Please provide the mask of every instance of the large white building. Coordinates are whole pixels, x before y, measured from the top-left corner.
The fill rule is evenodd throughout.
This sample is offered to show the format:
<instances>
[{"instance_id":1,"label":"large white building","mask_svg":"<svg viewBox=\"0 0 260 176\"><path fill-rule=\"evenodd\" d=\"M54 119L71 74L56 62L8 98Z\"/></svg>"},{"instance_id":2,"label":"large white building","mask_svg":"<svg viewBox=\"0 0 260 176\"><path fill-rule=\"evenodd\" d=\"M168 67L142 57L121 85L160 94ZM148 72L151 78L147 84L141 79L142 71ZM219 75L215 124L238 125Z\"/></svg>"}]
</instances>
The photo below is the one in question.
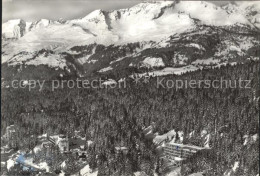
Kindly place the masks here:
<instances>
[{"instance_id":1,"label":"large white building","mask_svg":"<svg viewBox=\"0 0 260 176\"><path fill-rule=\"evenodd\" d=\"M166 143L166 144L164 148L164 156L169 159L172 160L178 161L187 159L200 150L204 149L204 148L196 146L180 144L179 143L175 143L169 142L171 143Z\"/></svg>"}]
</instances>

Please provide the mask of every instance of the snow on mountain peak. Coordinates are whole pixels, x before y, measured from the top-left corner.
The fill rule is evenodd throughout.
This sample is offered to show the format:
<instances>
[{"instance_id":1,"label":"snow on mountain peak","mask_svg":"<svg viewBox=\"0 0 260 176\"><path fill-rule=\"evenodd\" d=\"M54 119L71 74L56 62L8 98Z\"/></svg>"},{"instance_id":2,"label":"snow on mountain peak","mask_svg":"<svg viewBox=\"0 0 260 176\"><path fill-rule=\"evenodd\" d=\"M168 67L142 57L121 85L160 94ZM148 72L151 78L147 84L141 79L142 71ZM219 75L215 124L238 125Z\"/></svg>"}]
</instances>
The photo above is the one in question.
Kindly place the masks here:
<instances>
[{"instance_id":1,"label":"snow on mountain peak","mask_svg":"<svg viewBox=\"0 0 260 176\"><path fill-rule=\"evenodd\" d=\"M14 20L10 20L3 24L2 27L2 33L4 38L15 38L17 39L21 37L25 34L26 22L24 20L20 19L16 19Z\"/></svg>"},{"instance_id":2,"label":"snow on mountain peak","mask_svg":"<svg viewBox=\"0 0 260 176\"><path fill-rule=\"evenodd\" d=\"M97 19L101 17L99 16L103 16L102 10L101 9L97 9L99 10L96 10L92 12L82 19L90 20L88 19Z\"/></svg>"},{"instance_id":3,"label":"snow on mountain peak","mask_svg":"<svg viewBox=\"0 0 260 176\"><path fill-rule=\"evenodd\" d=\"M161 10L165 8L170 7L174 5L174 2L172 1L159 1L161 2L156 2L150 3L152 2L146 2L138 4L137 5L132 7L129 9L125 9L122 11L129 11L127 12L131 15L136 14L148 15L148 17L152 15L153 15L151 19L152 19L160 13L161 13Z\"/></svg>"},{"instance_id":4,"label":"snow on mountain peak","mask_svg":"<svg viewBox=\"0 0 260 176\"><path fill-rule=\"evenodd\" d=\"M80 27L86 32L93 35L94 36L98 36L106 34L109 32L109 27L106 20L105 12L104 12L100 9L92 12L83 18L79 19L72 20L67 23L74 25L72 26L78 26Z\"/></svg>"},{"instance_id":5,"label":"snow on mountain peak","mask_svg":"<svg viewBox=\"0 0 260 176\"><path fill-rule=\"evenodd\" d=\"M218 26L233 25L237 23L248 24L249 24L247 20L242 14L238 13L235 12L230 14L224 9L209 2L200 1L202 2L194 1L183 1L181 2L176 4L175 9L176 11L188 14L192 18L194 18L199 20L204 24Z\"/></svg>"},{"instance_id":6,"label":"snow on mountain peak","mask_svg":"<svg viewBox=\"0 0 260 176\"><path fill-rule=\"evenodd\" d=\"M227 5L223 7L227 9L227 10L232 11L232 10L243 15L244 16L254 25L259 29L260 29L260 5L259 1L245 1L247 2L240 1L242 2L238 1L240 2L230 3Z\"/></svg>"},{"instance_id":7,"label":"snow on mountain peak","mask_svg":"<svg viewBox=\"0 0 260 176\"><path fill-rule=\"evenodd\" d=\"M34 21L30 27L30 30L37 29L41 28L46 27L51 24L54 23L50 20L46 19L43 19L39 20L35 22Z\"/></svg>"},{"instance_id":8,"label":"snow on mountain peak","mask_svg":"<svg viewBox=\"0 0 260 176\"><path fill-rule=\"evenodd\" d=\"M99 9L92 12L83 18L66 21L62 20L54 21L43 19L32 23L21 20L11 20L3 24L3 35L7 38L14 38L19 40L10 42L4 49L7 60L16 54L23 51L32 52L44 49L63 51L74 46L88 45L94 43L106 45L121 45L129 43L154 41L159 42L168 38L173 35L182 33L196 28L198 24L202 24L218 26L235 25L240 22L245 25L258 24L260 20L259 13L254 15L250 15L251 10L255 11L256 7L252 5L249 7L244 5L232 4L228 6L224 7L217 6L209 2L200 1L181 1L177 3L176 1L162 1L153 3L147 2L138 4L130 8L111 11L107 12ZM249 21L249 17L253 16ZM243 11L239 9L244 9Z\"/></svg>"},{"instance_id":9,"label":"snow on mountain peak","mask_svg":"<svg viewBox=\"0 0 260 176\"><path fill-rule=\"evenodd\" d=\"M242 13L240 12L248 10L248 6L243 3L228 5L224 7L220 7L208 2L200 1L182 1L177 3L176 1L161 1L159 2L144 2L127 9L115 10L110 12L106 12L100 9L92 12L83 18L72 20L67 22L63 20L60 23L58 20L58 24L72 24L81 27L86 32L96 37L107 38L103 35L111 34L106 37L117 36L122 39L131 37L134 41L134 37L140 38L140 34L152 32L149 36L153 37L151 34L161 35L164 32L179 32L180 28L176 25L181 25L181 27L185 27L182 31L193 26L194 19L198 19L203 24L220 26L229 25L233 25L237 23L247 24L254 23L259 23L259 13L248 20L245 16L249 13ZM14 26L22 27L17 24L22 20L12 20L3 24L3 34L9 38L19 38L19 36L23 36L25 32L19 35L17 34L18 28ZM42 28L56 23L47 19L42 19L32 23L26 23L26 32L36 29ZM258 6L254 4L250 6L251 9L258 10L259 2ZM167 28L167 30L172 29L171 31L160 30ZM188 24L184 26L181 24ZM178 30L173 29L177 27ZM98 39L94 41L101 41Z\"/></svg>"}]
</instances>

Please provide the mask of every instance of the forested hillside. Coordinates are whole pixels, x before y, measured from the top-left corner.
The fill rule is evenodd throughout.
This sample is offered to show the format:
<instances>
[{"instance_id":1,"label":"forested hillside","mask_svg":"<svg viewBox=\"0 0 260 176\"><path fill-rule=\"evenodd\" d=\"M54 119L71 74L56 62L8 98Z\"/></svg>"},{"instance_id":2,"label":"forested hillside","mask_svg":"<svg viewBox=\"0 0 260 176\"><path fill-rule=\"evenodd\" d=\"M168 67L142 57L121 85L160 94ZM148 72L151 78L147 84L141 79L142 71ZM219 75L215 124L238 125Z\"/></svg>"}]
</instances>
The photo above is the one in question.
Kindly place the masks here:
<instances>
[{"instance_id":1,"label":"forested hillside","mask_svg":"<svg viewBox=\"0 0 260 176\"><path fill-rule=\"evenodd\" d=\"M195 172L206 171L207 175L221 175L237 161L241 162L239 175L255 176L258 172L258 141L244 145L243 135L253 135L259 132L258 118L259 104L259 61L248 61L243 64L229 65L213 69L206 69L184 74L180 76L174 75L162 77L166 80L219 80L223 78L230 80L251 80L250 88L224 88L220 89L212 88L184 88L176 90L175 88L156 88L157 77L151 77L147 83L142 81L136 84L132 79L128 78L126 88L74 89L65 88L52 91L50 85L45 84L43 91L35 89L29 92L25 89L2 88L1 107L2 126L1 130L3 134L8 125L14 124L19 128L18 149L32 149L37 143L37 136L45 133L54 134L68 133L72 135L75 130L80 130L83 136L94 141L94 146L88 149L90 154L88 160L92 168L98 167L99 175L131 175L137 171L142 171L151 176L154 170L159 171L158 167L162 167L155 149L156 147L151 140L144 138L143 128L153 124L156 132L163 134L172 129L184 131L185 137L194 130L195 134L192 139L184 139L185 143L189 143L203 146L199 134L204 129L211 133L211 150L197 154L185 162L182 168L182 175L187 175ZM129 147L129 155L115 155L114 148L119 145Z\"/></svg>"}]
</instances>

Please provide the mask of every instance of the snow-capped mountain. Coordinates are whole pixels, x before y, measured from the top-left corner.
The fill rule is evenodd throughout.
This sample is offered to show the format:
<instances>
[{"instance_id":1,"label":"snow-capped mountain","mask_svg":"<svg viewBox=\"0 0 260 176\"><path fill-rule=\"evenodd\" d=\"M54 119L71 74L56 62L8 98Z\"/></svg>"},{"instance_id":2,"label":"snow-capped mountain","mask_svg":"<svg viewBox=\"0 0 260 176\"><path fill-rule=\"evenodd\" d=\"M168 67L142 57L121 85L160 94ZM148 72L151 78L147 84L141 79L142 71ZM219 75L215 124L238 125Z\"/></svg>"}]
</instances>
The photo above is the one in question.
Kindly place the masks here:
<instances>
[{"instance_id":1,"label":"snow-capped mountain","mask_svg":"<svg viewBox=\"0 0 260 176\"><path fill-rule=\"evenodd\" d=\"M25 21L20 19L15 19L17 20L10 20L2 25L2 29L3 33L2 34L3 38L13 38L18 39L23 36L27 32L26 29L28 29L28 25Z\"/></svg>"},{"instance_id":2,"label":"snow-capped mountain","mask_svg":"<svg viewBox=\"0 0 260 176\"><path fill-rule=\"evenodd\" d=\"M249 22L254 25L259 29L260 29L260 3L258 2L252 2L238 1L240 2L231 3L226 5L222 7L223 9L227 10L228 13L239 13L241 14L248 19Z\"/></svg>"},{"instance_id":3,"label":"snow-capped mountain","mask_svg":"<svg viewBox=\"0 0 260 176\"><path fill-rule=\"evenodd\" d=\"M98 10L94 11L83 18L73 20L66 22L67 27L74 28L80 27L82 31L86 35L85 38L100 43L112 44L120 42L143 41L149 36L149 40L162 39L160 38L176 32L180 33L194 27L194 19L199 20L201 24L214 25L219 26L232 25L239 23L247 25L251 25L248 17L254 16L253 19L250 19L253 23L259 20L258 13L256 16L254 11L259 11L258 6L255 6L256 3L247 7L243 4L239 6L235 4L230 4L223 7L219 7L213 4L201 1L202 2L191 2L187 1L178 3L171 1L165 2L149 3L142 3L128 9L117 10L109 12ZM15 33L15 27L19 26L22 30L24 25L28 30L27 32L34 30L32 29L44 28L52 24L49 28L46 29L46 33L58 30L56 25L61 24L59 21L53 21L44 19L31 23L29 22L21 26L22 20L11 20L3 24L3 33L9 38L13 37L6 34ZM36 31L34 35L41 35L40 31ZM115 36L115 39L106 41L107 39ZM198 9L200 9L200 13L198 13ZM70 32L68 28L66 32ZM75 32L79 32L75 28ZM22 32L20 36L24 36ZM52 38L53 36L48 37Z\"/></svg>"},{"instance_id":4,"label":"snow-capped mountain","mask_svg":"<svg viewBox=\"0 0 260 176\"><path fill-rule=\"evenodd\" d=\"M220 7L208 2L188 1L174 2L176 1L164 1L152 3L141 3L131 8L111 11L96 10L81 19L76 19L68 21L62 20L54 21L43 19L36 22L26 22L22 20L11 20L3 24L3 38L2 63L9 65L46 65L50 67L58 67L62 69L71 65L83 75L94 72L101 73L128 68L151 68L162 69L163 74L174 73L175 67L191 67L190 71L197 68L202 65L212 65L225 64L228 62L238 62L242 60L255 58L257 50L260 46L259 35L259 17L260 7L259 2L241 3L233 3Z\"/></svg>"}]
</instances>

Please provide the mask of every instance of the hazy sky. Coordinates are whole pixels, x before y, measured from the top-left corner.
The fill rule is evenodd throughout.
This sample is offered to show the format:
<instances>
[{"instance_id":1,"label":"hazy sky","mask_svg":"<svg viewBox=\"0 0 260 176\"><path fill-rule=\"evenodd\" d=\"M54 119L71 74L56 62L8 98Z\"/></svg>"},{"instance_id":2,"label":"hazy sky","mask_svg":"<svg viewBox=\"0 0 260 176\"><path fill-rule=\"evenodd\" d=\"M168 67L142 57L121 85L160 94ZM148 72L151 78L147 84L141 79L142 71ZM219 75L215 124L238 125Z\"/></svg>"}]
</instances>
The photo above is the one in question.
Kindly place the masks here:
<instances>
[{"instance_id":1,"label":"hazy sky","mask_svg":"<svg viewBox=\"0 0 260 176\"><path fill-rule=\"evenodd\" d=\"M2 10L3 23L10 19L15 19L19 18L23 19L27 21L34 21L45 18L48 19L56 20L60 18L67 19L71 19L80 18L85 16L89 13L96 9L111 10L115 9L128 8L143 1L140 0L3 0L3 12ZM218 2L218 4L222 4L224 2Z\"/></svg>"}]
</instances>

